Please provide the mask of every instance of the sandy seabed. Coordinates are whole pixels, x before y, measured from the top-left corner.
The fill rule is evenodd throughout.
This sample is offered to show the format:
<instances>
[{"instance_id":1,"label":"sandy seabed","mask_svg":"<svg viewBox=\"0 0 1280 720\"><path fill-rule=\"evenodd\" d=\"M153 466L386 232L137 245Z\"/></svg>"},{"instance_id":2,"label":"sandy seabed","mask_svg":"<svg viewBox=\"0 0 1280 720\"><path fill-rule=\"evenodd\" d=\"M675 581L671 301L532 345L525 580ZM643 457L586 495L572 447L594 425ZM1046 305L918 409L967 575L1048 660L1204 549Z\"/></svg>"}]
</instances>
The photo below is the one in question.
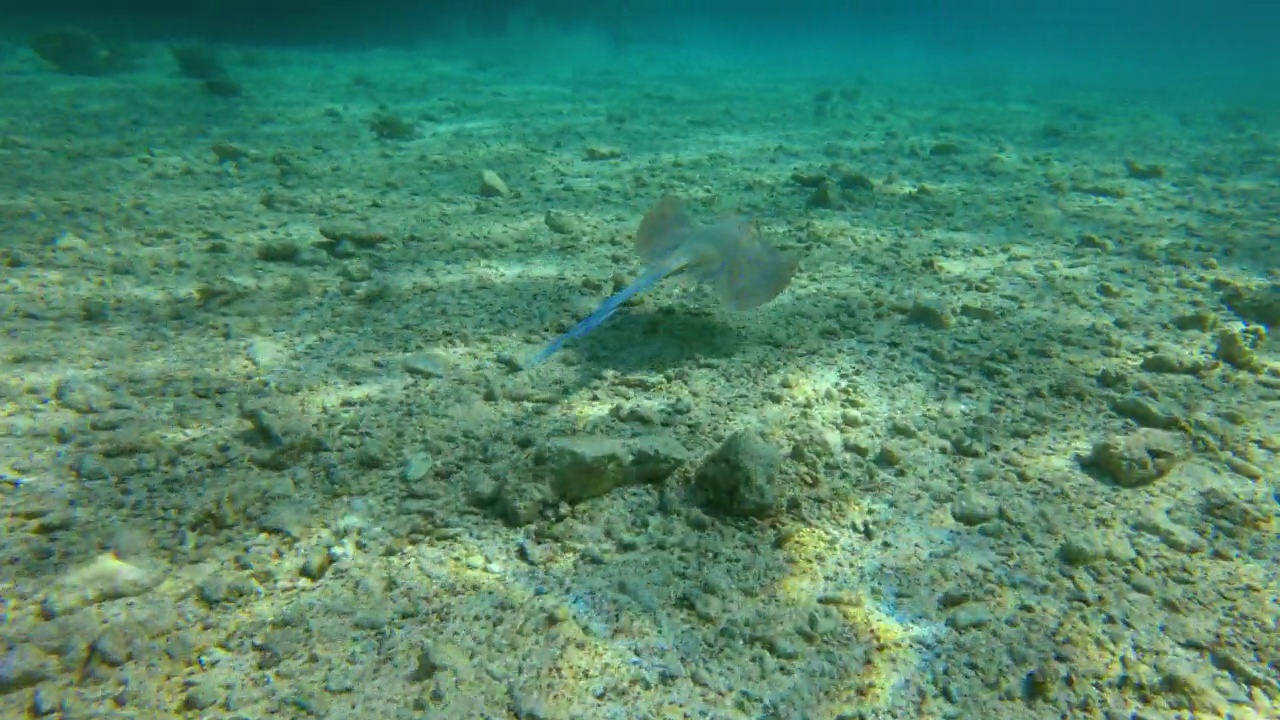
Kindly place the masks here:
<instances>
[{"instance_id":1,"label":"sandy seabed","mask_svg":"<svg viewBox=\"0 0 1280 720\"><path fill-rule=\"evenodd\" d=\"M218 48L239 95L181 76L165 46L143 47L135 70L97 78L57 74L25 48L0 59L0 449L3 628L0 716L295 718L1280 718L1277 498L1280 466L1280 357L1266 332L1280 323L1280 115L1275 108L1027 72L751 68L646 49L546 45L339 53ZM730 314L699 287L674 280L635 300L599 329L529 371L518 364L640 272L630 241L643 212L668 193L683 197L700 222L740 212L801 267L787 291L759 310Z\"/></svg>"}]
</instances>

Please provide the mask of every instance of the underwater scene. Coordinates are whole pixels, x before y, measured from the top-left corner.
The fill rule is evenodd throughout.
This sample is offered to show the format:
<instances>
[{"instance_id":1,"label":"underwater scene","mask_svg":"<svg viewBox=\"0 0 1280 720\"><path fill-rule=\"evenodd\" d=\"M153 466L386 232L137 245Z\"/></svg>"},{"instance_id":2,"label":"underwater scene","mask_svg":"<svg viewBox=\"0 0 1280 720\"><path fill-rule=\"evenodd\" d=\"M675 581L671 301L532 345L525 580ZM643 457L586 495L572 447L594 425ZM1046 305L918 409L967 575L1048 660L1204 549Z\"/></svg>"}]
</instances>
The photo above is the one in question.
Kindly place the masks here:
<instances>
[{"instance_id":1,"label":"underwater scene","mask_svg":"<svg viewBox=\"0 0 1280 720\"><path fill-rule=\"evenodd\" d=\"M0 21L0 717L588 720L1119 720L1280 719L1280 343L1280 156L1280 9L1241 3L792 2L428 3L366 3L39 8Z\"/></svg>"}]
</instances>

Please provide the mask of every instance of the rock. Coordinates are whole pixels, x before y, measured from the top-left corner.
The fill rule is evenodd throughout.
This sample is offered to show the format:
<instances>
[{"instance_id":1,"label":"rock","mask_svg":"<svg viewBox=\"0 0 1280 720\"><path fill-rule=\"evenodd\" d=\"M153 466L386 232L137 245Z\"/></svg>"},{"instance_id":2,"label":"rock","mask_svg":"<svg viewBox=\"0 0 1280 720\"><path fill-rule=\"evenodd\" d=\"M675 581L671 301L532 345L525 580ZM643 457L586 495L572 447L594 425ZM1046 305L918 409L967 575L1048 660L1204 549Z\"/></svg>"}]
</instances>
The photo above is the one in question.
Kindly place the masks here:
<instances>
[{"instance_id":1,"label":"rock","mask_svg":"<svg viewBox=\"0 0 1280 720\"><path fill-rule=\"evenodd\" d=\"M111 476L111 472L101 458L92 454L84 454L73 463L73 469L79 478L86 481L98 481L107 479Z\"/></svg>"},{"instance_id":2,"label":"rock","mask_svg":"<svg viewBox=\"0 0 1280 720\"><path fill-rule=\"evenodd\" d=\"M556 499L546 482L508 481L495 494L494 504L506 522L513 526L524 526L537 520L542 509L554 503Z\"/></svg>"},{"instance_id":3,"label":"rock","mask_svg":"<svg viewBox=\"0 0 1280 720\"><path fill-rule=\"evenodd\" d=\"M823 209L837 209L842 206L842 197L838 186L834 183L824 180L814 191L809 198L807 202L808 207Z\"/></svg>"},{"instance_id":4,"label":"rock","mask_svg":"<svg viewBox=\"0 0 1280 720\"><path fill-rule=\"evenodd\" d=\"M1111 409L1119 415L1132 420L1147 428L1170 429L1183 425L1183 420L1172 412L1166 409L1157 401L1141 394L1132 394L1113 398L1109 404Z\"/></svg>"},{"instance_id":5,"label":"rock","mask_svg":"<svg viewBox=\"0 0 1280 720\"><path fill-rule=\"evenodd\" d=\"M1168 547L1181 553L1194 554L1204 552L1208 546L1206 540L1193 530L1175 523L1165 514L1149 507L1132 520L1132 526L1136 529L1157 538Z\"/></svg>"},{"instance_id":6,"label":"rock","mask_svg":"<svg viewBox=\"0 0 1280 720\"><path fill-rule=\"evenodd\" d=\"M1197 710L1196 715L1215 716L1223 717L1229 714L1230 703L1217 691L1209 677L1197 671L1191 666L1175 659L1167 663L1161 670L1161 681L1159 686L1164 694L1182 696Z\"/></svg>"},{"instance_id":7,"label":"rock","mask_svg":"<svg viewBox=\"0 0 1280 720\"><path fill-rule=\"evenodd\" d=\"M345 244L352 247L364 249L376 248L391 239L391 235L381 230L370 228L364 225L356 223L337 223L320 226L316 229L328 244Z\"/></svg>"},{"instance_id":8,"label":"rock","mask_svg":"<svg viewBox=\"0 0 1280 720\"><path fill-rule=\"evenodd\" d=\"M999 504L990 498L971 490L966 490L961 492L951 504L951 514L956 521L967 526L975 526L996 518L999 512Z\"/></svg>"},{"instance_id":9,"label":"rock","mask_svg":"<svg viewBox=\"0 0 1280 720\"><path fill-rule=\"evenodd\" d=\"M1209 312L1201 310L1175 316L1172 321L1173 326L1180 330L1208 332L1215 330L1219 323L1218 317Z\"/></svg>"},{"instance_id":10,"label":"rock","mask_svg":"<svg viewBox=\"0 0 1280 720\"><path fill-rule=\"evenodd\" d=\"M184 701L184 707L189 710L202 711L217 703L223 694L217 687L207 683L200 683L189 689Z\"/></svg>"},{"instance_id":11,"label":"rock","mask_svg":"<svg viewBox=\"0 0 1280 720\"><path fill-rule=\"evenodd\" d=\"M1165 170L1164 166L1157 164L1142 164L1132 159L1126 159L1124 163L1128 176L1135 179L1142 180L1150 180L1165 178Z\"/></svg>"},{"instance_id":12,"label":"rock","mask_svg":"<svg viewBox=\"0 0 1280 720\"><path fill-rule=\"evenodd\" d=\"M282 345L273 340L265 338L259 338L251 341L246 348L246 357L258 370L268 370L280 366L288 357L286 350Z\"/></svg>"},{"instance_id":13,"label":"rock","mask_svg":"<svg viewBox=\"0 0 1280 720\"><path fill-rule=\"evenodd\" d=\"M418 656L416 666L409 677L412 682L423 682L432 678L438 673L445 671L450 671L457 677L465 677L469 675L468 661L463 651L455 645L445 642L428 642L423 645Z\"/></svg>"},{"instance_id":14,"label":"rock","mask_svg":"<svg viewBox=\"0 0 1280 720\"><path fill-rule=\"evenodd\" d=\"M48 607L55 609L58 614L99 602L141 595L160 581L160 575L121 560L111 553L101 555L92 563L77 569L56 582L45 601Z\"/></svg>"},{"instance_id":15,"label":"rock","mask_svg":"<svg viewBox=\"0 0 1280 720\"><path fill-rule=\"evenodd\" d=\"M33 695L31 707L31 713L36 717L46 717L54 714L63 704L56 699L50 692L46 692L41 688L37 687Z\"/></svg>"},{"instance_id":16,"label":"rock","mask_svg":"<svg viewBox=\"0 0 1280 720\"><path fill-rule=\"evenodd\" d=\"M954 317L946 307L938 303L916 300L908 312L907 318L908 322L937 330L943 330L950 329L955 323Z\"/></svg>"},{"instance_id":17,"label":"rock","mask_svg":"<svg viewBox=\"0 0 1280 720\"><path fill-rule=\"evenodd\" d=\"M444 356L436 352L429 352L415 355L405 359L401 365L407 374L423 378L439 378L444 376L447 364Z\"/></svg>"},{"instance_id":18,"label":"rock","mask_svg":"<svg viewBox=\"0 0 1280 720\"><path fill-rule=\"evenodd\" d=\"M961 149L957 143L948 141L941 141L933 144L929 150L930 157L950 157L960 154Z\"/></svg>"},{"instance_id":19,"label":"rock","mask_svg":"<svg viewBox=\"0 0 1280 720\"><path fill-rule=\"evenodd\" d=\"M426 477L433 468L434 463L430 455L424 452L418 452L408 458L405 463L402 470L402 478L407 482L416 482Z\"/></svg>"},{"instance_id":20,"label":"rock","mask_svg":"<svg viewBox=\"0 0 1280 720\"><path fill-rule=\"evenodd\" d=\"M260 243L257 248L257 258L265 262L273 262L286 263L296 261L302 249L295 243L287 239L274 239Z\"/></svg>"},{"instance_id":21,"label":"rock","mask_svg":"<svg viewBox=\"0 0 1280 720\"><path fill-rule=\"evenodd\" d=\"M326 549L319 547L310 549L300 569L300 574L304 577L316 581L322 578L332 564L332 556Z\"/></svg>"},{"instance_id":22,"label":"rock","mask_svg":"<svg viewBox=\"0 0 1280 720\"><path fill-rule=\"evenodd\" d=\"M626 445L632 456L631 472L633 484L649 484L661 482L689 460L688 452L680 443L670 436L659 434L637 436L626 441Z\"/></svg>"},{"instance_id":23,"label":"rock","mask_svg":"<svg viewBox=\"0 0 1280 720\"><path fill-rule=\"evenodd\" d=\"M1059 548L1059 558L1071 566L1082 566L1092 564L1106 557L1107 551L1105 543L1097 535L1087 532L1074 534L1063 542Z\"/></svg>"},{"instance_id":24,"label":"rock","mask_svg":"<svg viewBox=\"0 0 1280 720\"><path fill-rule=\"evenodd\" d=\"M947 626L959 631L963 631L989 624L994 620L994 615L991 609L984 603L967 603L957 607L947 617L945 621Z\"/></svg>"},{"instance_id":25,"label":"rock","mask_svg":"<svg viewBox=\"0 0 1280 720\"><path fill-rule=\"evenodd\" d=\"M1271 327L1280 326L1280 283L1273 283L1259 287L1231 287L1224 292L1223 299L1229 308L1243 319Z\"/></svg>"},{"instance_id":26,"label":"rock","mask_svg":"<svg viewBox=\"0 0 1280 720\"><path fill-rule=\"evenodd\" d=\"M92 643L93 656L107 665L113 667L120 667L131 659L133 650L128 633L124 632L120 627L113 625L107 627Z\"/></svg>"},{"instance_id":27,"label":"rock","mask_svg":"<svg viewBox=\"0 0 1280 720\"><path fill-rule=\"evenodd\" d=\"M1218 334L1218 346L1215 353L1215 357L1241 370L1248 371L1260 371L1264 368L1262 362L1258 358L1254 348L1262 342L1256 328L1250 328L1253 332L1243 333L1233 328L1222 328Z\"/></svg>"},{"instance_id":28,"label":"rock","mask_svg":"<svg viewBox=\"0 0 1280 720\"><path fill-rule=\"evenodd\" d=\"M1155 353L1144 358L1140 367L1147 372L1167 374L1199 374L1208 368L1208 364L1203 360L1171 351L1164 351Z\"/></svg>"},{"instance_id":29,"label":"rock","mask_svg":"<svg viewBox=\"0 0 1280 720\"><path fill-rule=\"evenodd\" d=\"M110 408L113 404L111 394L105 389L95 384L78 380L73 378L67 378L58 382L54 393L55 397L62 406L81 414L89 414L102 412Z\"/></svg>"},{"instance_id":30,"label":"rock","mask_svg":"<svg viewBox=\"0 0 1280 720\"><path fill-rule=\"evenodd\" d=\"M1136 487L1148 484L1168 474L1182 457L1185 451L1181 436L1172 432L1150 428L1142 428L1127 436L1109 438L1095 444L1087 462L1101 471L1122 487Z\"/></svg>"},{"instance_id":31,"label":"rock","mask_svg":"<svg viewBox=\"0 0 1280 720\"><path fill-rule=\"evenodd\" d=\"M694 478L694 486L704 503L714 510L728 516L761 518L777 514L783 509L784 493L779 481L782 458L781 450L766 441L754 430L741 430L734 433L701 464Z\"/></svg>"},{"instance_id":32,"label":"rock","mask_svg":"<svg viewBox=\"0 0 1280 720\"><path fill-rule=\"evenodd\" d=\"M1272 527L1272 515L1266 507L1267 500L1239 497L1224 488L1210 487L1201 491L1201 512L1229 536L1237 536L1243 531L1266 531Z\"/></svg>"},{"instance_id":33,"label":"rock","mask_svg":"<svg viewBox=\"0 0 1280 720\"><path fill-rule=\"evenodd\" d=\"M54 677L56 668L55 664L51 659L47 658L31 645L20 644L6 650L0 658L0 696L35 686Z\"/></svg>"},{"instance_id":34,"label":"rock","mask_svg":"<svg viewBox=\"0 0 1280 720\"><path fill-rule=\"evenodd\" d=\"M623 442L612 438L588 437L553 438L540 449L536 461L542 466L556 495L566 501L573 502L600 496L625 483L628 466L631 460Z\"/></svg>"},{"instance_id":35,"label":"rock","mask_svg":"<svg viewBox=\"0 0 1280 720\"><path fill-rule=\"evenodd\" d=\"M376 138L383 141L407 141L416 139L418 135L418 129L416 121L404 119L390 112L379 112L372 117L369 122L369 128Z\"/></svg>"},{"instance_id":36,"label":"rock","mask_svg":"<svg viewBox=\"0 0 1280 720\"><path fill-rule=\"evenodd\" d=\"M510 194L510 190L503 180L494 172L486 169L481 172L479 191L480 195L484 197L506 197Z\"/></svg>"},{"instance_id":37,"label":"rock","mask_svg":"<svg viewBox=\"0 0 1280 720\"><path fill-rule=\"evenodd\" d=\"M128 69L133 65L133 56L125 49L111 46L90 33L75 29L44 31L31 39L30 46L40 58L54 67L58 72L75 75L102 76Z\"/></svg>"},{"instance_id":38,"label":"rock","mask_svg":"<svg viewBox=\"0 0 1280 720\"><path fill-rule=\"evenodd\" d=\"M623 153L619 148L606 146L588 146L584 152L584 159L590 161L598 161L616 159L621 158Z\"/></svg>"},{"instance_id":39,"label":"rock","mask_svg":"<svg viewBox=\"0 0 1280 720\"><path fill-rule=\"evenodd\" d=\"M548 210L544 217L544 221L547 227L553 232L559 234L573 234L577 232L581 229L581 225L577 219L571 214L556 210Z\"/></svg>"},{"instance_id":40,"label":"rock","mask_svg":"<svg viewBox=\"0 0 1280 720\"><path fill-rule=\"evenodd\" d=\"M662 480L687 460L687 452L677 441L664 435L638 437L624 441L610 438L583 436L554 438L539 448L535 459L547 479L549 487L557 499L571 503L601 496L618 487L658 482Z\"/></svg>"},{"instance_id":41,"label":"rock","mask_svg":"<svg viewBox=\"0 0 1280 720\"><path fill-rule=\"evenodd\" d=\"M196 43L171 46L169 50L181 74L188 78L198 80L209 80L227 77L229 73L217 56L216 52L210 47Z\"/></svg>"}]
</instances>

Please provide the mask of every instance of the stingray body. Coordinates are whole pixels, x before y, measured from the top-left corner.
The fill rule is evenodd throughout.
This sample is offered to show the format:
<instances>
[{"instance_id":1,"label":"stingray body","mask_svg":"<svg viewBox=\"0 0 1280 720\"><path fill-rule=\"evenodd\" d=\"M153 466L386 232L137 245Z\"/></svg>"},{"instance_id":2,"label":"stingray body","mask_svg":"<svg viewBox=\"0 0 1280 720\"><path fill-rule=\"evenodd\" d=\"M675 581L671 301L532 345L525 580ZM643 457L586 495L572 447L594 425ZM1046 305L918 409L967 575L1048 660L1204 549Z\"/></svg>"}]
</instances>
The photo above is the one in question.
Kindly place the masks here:
<instances>
[{"instance_id":1,"label":"stingray body","mask_svg":"<svg viewBox=\"0 0 1280 720\"><path fill-rule=\"evenodd\" d=\"M741 218L729 218L705 225L694 224L678 198L667 196L645 215L635 236L634 246L637 253L646 263L646 270L627 287L604 301L593 313L553 341L523 365L527 368L543 362L569 342L582 337L600 325L629 299L649 289L668 276L682 270L712 290L722 304L735 311L749 310L769 302L786 288L797 268L797 262L771 246L761 238L750 223Z\"/></svg>"}]
</instances>

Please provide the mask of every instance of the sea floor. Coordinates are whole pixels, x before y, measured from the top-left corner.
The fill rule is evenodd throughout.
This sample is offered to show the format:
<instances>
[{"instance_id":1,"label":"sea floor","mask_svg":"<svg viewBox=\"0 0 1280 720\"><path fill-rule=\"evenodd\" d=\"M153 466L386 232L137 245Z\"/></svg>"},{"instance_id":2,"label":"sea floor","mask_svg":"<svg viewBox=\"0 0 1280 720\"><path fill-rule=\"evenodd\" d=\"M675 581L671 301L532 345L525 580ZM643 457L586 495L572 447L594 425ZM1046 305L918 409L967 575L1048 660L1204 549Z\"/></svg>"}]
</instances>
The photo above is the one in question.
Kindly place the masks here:
<instances>
[{"instance_id":1,"label":"sea floor","mask_svg":"<svg viewBox=\"0 0 1280 720\"><path fill-rule=\"evenodd\" d=\"M232 84L211 87L179 73L166 46L144 46L133 70L95 78L57 74L24 47L0 54L0 506L1 716L265 718L1280 718L1280 351L1266 336L1280 324L1280 111L1276 108L1031 72L747 68L639 47L606 49L548 44L327 53L218 47ZM632 302L595 332L527 371L523 360L640 273L630 242L642 214L667 193L684 197L700 222L739 212L801 266L789 288L763 309L730 314L699 287L674 280Z\"/></svg>"}]
</instances>

